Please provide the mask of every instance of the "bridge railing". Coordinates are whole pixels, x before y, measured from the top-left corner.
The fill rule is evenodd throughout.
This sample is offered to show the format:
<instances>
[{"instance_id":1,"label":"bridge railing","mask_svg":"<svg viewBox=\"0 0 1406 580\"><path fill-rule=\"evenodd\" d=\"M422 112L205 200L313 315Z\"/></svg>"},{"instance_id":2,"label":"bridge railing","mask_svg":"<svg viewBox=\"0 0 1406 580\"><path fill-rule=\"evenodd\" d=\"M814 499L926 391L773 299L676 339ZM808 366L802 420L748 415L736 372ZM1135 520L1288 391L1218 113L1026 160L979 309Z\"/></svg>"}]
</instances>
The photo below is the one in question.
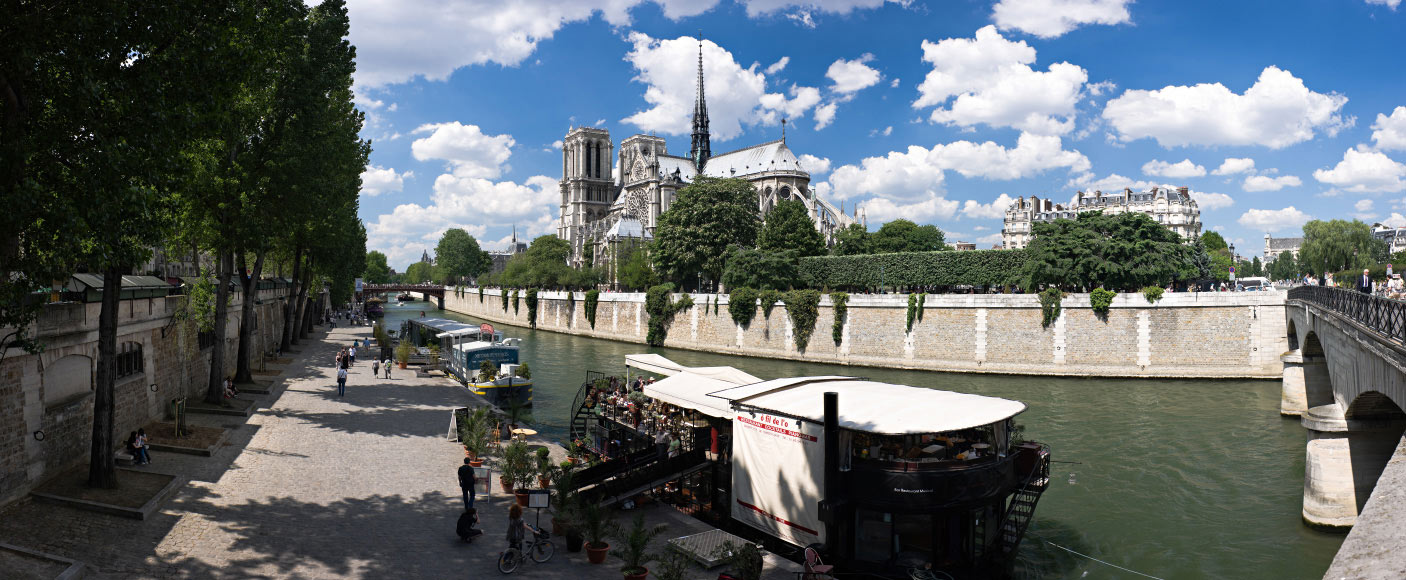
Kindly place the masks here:
<instances>
[{"instance_id":1,"label":"bridge railing","mask_svg":"<svg viewBox=\"0 0 1406 580\"><path fill-rule=\"evenodd\" d=\"M1288 299L1309 302L1340 314L1389 338L1406 344L1406 302L1370 295L1344 288L1309 286L1300 286L1289 290Z\"/></svg>"}]
</instances>

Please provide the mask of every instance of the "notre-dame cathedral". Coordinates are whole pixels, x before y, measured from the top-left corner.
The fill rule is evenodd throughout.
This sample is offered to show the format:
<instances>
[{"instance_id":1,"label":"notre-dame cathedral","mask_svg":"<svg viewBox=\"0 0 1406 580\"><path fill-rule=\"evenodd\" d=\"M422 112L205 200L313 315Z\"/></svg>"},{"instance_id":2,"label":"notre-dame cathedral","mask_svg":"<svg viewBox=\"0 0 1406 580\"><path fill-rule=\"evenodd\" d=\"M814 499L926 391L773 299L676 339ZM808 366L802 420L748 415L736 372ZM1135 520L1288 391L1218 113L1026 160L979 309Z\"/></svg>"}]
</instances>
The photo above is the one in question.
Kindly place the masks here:
<instances>
[{"instance_id":1,"label":"notre-dame cathedral","mask_svg":"<svg viewBox=\"0 0 1406 580\"><path fill-rule=\"evenodd\" d=\"M653 237L660 215L668 209L677 192L697 176L746 178L757 190L759 210L763 216L780 201L799 200L805 204L817 228L831 244L837 231L857 221L818 197L810 187L810 177L783 138L716 155L711 154L701 51L700 45L696 102L692 122L692 143L687 157L670 155L664 138L641 134L628 137L620 145L618 156L619 177L613 177L611 160L615 149L608 130L596 128L573 128L562 141L563 165L560 185L561 201L557 236L571 243L573 265L608 263L610 248L621 242L645 242Z\"/></svg>"}]
</instances>

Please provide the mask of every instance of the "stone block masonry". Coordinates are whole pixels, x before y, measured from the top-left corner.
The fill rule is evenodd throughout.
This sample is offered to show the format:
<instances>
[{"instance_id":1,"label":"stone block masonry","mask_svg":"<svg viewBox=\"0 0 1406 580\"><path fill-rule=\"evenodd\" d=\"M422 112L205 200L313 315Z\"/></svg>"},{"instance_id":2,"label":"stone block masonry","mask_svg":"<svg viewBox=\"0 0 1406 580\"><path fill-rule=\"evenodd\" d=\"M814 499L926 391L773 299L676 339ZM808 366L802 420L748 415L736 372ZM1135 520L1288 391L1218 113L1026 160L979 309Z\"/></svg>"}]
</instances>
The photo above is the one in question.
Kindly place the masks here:
<instances>
[{"instance_id":1,"label":"stone block masonry","mask_svg":"<svg viewBox=\"0 0 1406 580\"><path fill-rule=\"evenodd\" d=\"M713 314L713 295L693 295L695 307L674 316L664 346L711 352L850 365L942 371L1071 376L1177 378L1231 378L1282 379L1283 365L1280 357L1288 348L1283 292L1250 292L1246 293L1169 293L1153 305L1138 293L1117 295L1107 315L1093 312L1087 294L1070 294L1062 303L1061 317L1047 328L1042 326L1039 302L1034 295L928 295L922 318L906 333L907 295L851 295L841 346L832 340L833 309L828 296L822 298L814 332L805 353L794 348L792 325L783 303L778 303L767 317L760 307L751 325L740 330L731 320L727 295L716 296L721 308ZM643 344L647 327L643 293L601 293L594 330L584 316L584 293L575 293L576 313L572 313L565 292L538 292L545 316L538 315L538 329ZM527 326L526 309L503 312L499 290L487 289L481 303L475 288L459 297L447 292L445 309L498 323Z\"/></svg>"}]
</instances>

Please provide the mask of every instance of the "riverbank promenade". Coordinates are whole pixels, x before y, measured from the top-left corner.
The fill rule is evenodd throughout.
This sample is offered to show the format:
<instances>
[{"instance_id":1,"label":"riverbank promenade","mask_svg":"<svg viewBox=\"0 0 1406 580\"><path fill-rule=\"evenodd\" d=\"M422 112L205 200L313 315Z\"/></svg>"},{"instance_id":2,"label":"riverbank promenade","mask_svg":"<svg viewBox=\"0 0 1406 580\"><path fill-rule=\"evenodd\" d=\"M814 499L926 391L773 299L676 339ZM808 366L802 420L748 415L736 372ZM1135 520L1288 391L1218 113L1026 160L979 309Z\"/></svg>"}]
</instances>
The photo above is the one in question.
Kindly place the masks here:
<instances>
[{"instance_id":1,"label":"riverbank promenade","mask_svg":"<svg viewBox=\"0 0 1406 580\"><path fill-rule=\"evenodd\" d=\"M445 440L452 408L477 404L464 389L444 378L395 368L390 379L372 377L370 361L360 357L351 370L345 397L338 397L333 364L336 349L370 337L370 327L352 327L318 334L304 343L247 420L232 416L192 415L192 424L230 429L229 439L210 457L154 452L152 464L133 468L176 475L182 487L152 518L133 520L22 499L0 510L0 542L85 563L89 578L440 578L496 575L509 502L492 482L493 496L477 500L485 535L469 545L454 536L455 521L463 509L455 471L463 459L463 447ZM587 565L584 553L567 553L563 538L555 538L557 553L547 564L529 564L518 573L536 578L619 578L620 560L611 557L604 565ZM645 508L648 519L670 525L663 539L706 529L705 525L666 507ZM793 578L772 559L768 578ZM689 577L710 578L717 575L698 568ZM622 521L632 512L618 514Z\"/></svg>"}]
</instances>

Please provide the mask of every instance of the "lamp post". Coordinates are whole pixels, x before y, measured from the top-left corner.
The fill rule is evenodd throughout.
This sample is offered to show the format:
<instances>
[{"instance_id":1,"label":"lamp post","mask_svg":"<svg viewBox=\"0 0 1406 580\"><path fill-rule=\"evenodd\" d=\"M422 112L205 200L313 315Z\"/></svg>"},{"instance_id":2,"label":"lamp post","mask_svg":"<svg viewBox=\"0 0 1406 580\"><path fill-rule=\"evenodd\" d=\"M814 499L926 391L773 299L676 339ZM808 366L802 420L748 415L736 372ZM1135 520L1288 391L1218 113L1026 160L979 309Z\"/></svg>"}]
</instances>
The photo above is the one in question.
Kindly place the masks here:
<instances>
[{"instance_id":1,"label":"lamp post","mask_svg":"<svg viewBox=\"0 0 1406 580\"><path fill-rule=\"evenodd\" d=\"M1229 270L1229 277L1231 285L1231 289L1234 290L1236 276L1235 275L1235 269L1237 261L1235 251L1235 247L1232 243L1227 246L1231 255L1231 264Z\"/></svg>"}]
</instances>

